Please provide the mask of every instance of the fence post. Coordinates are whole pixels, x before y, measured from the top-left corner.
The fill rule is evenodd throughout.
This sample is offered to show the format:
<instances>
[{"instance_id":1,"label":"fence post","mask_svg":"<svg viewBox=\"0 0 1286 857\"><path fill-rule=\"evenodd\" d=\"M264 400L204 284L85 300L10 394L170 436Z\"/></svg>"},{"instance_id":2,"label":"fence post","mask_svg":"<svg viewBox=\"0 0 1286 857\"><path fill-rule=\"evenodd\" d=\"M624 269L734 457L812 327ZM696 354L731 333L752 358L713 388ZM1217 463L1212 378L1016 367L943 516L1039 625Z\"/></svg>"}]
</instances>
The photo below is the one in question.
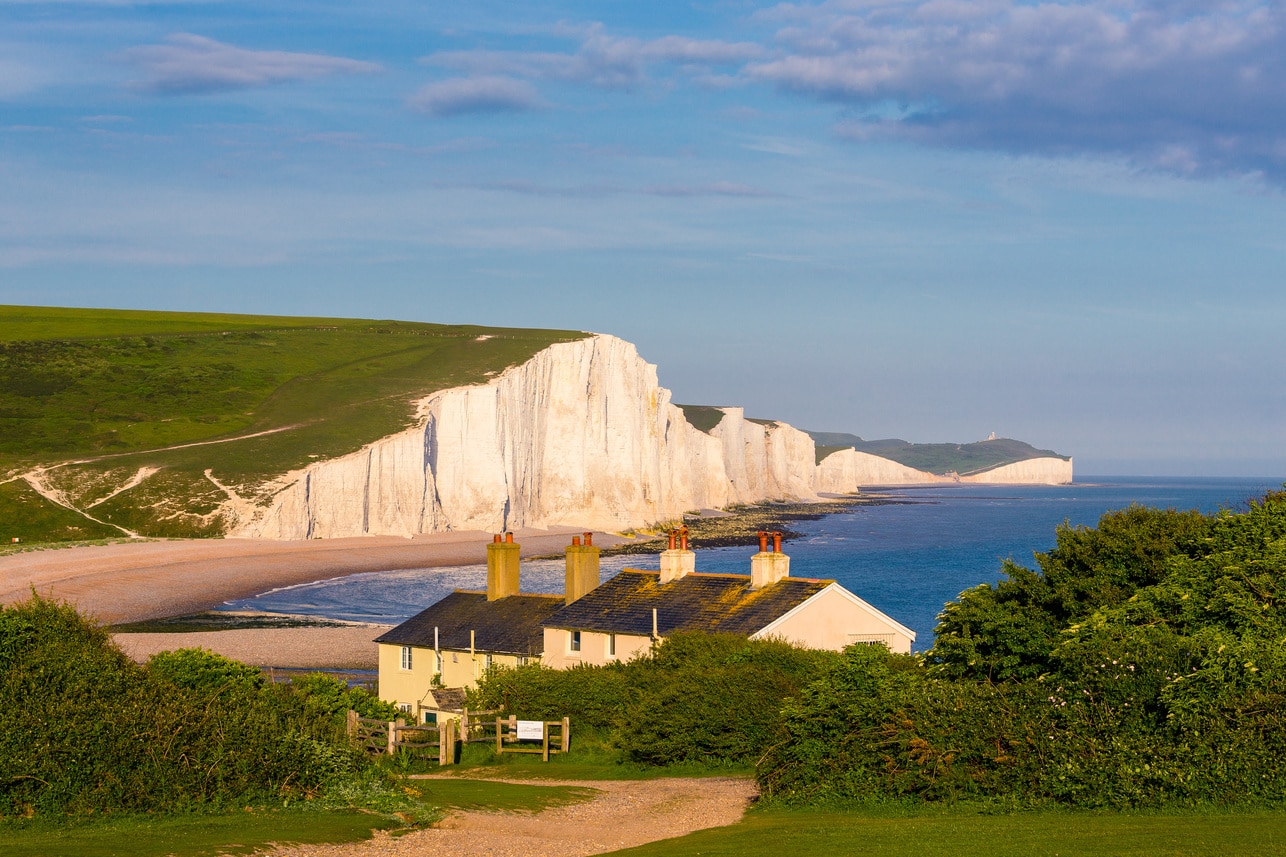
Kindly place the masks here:
<instances>
[{"instance_id":1,"label":"fence post","mask_svg":"<svg viewBox=\"0 0 1286 857\"><path fill-rule=\"evenodd\" d=\"M386 724L388 729L387 736L387 754L392 755L395 753L395 749L397 725L397 721L391 721Z\"/></svg>"},{"instance_id":2,"label":"fence post","mask_svg":"<svg viewBox=\"0 0 1286 857\"><path fill-rule=\"evenodd\" d=\"M496 752L499 756L503 751L502 744L502 731L501 718L497 714L496 721Z\"/></svg>"},{"instance_id":3,"label":"fence post","mask_svg":"<svg viewBox=\"0 0 1286 857\"><path fill-rule=\"evenodd\" d=\"M348 709L346 717L346 734L350 741L354 739L357 733L358 724L357 721L358 714L354 709Z\"/></svg>"},{"instance_id":4,"label":"fence post","mask_svg":"<svg viewBox=\"0 0 1286 857\"><path fill-rule=\"evenodd\" d=\"M445 764L455 765L455 761L457 738L457 721L450 719L447 723L447 738L448 756Z\"/></svg>"},{"instance_id":5,"label":"fence post","mask_svg":"<svg viewBox=\"0 0 1286 857\"><path fill-rule=\"evenodd\" d=\"M569 751L570 741L570 718L565 715L562 719L561 750L564 754Z\"/></svg>"},{"instance_id":6,"label":"fence post","mask_svg":"<svg viewBox=\"0 0 1286 857\"><path fill-rule=\"evenodd\" d=\"M542 722L542 762L549 762L550 740L550 726L548 721Z\"/></svg>"}]
</instances>

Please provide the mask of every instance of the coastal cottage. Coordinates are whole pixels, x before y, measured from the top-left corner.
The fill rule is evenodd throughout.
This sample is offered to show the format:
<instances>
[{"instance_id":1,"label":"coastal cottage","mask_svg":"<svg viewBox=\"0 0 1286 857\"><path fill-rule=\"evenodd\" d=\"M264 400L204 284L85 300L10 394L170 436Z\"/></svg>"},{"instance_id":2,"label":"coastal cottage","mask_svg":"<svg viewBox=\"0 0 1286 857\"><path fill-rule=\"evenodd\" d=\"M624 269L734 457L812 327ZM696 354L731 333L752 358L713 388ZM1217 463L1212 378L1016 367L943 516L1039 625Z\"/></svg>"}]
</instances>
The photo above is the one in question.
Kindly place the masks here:
<instances>
[{"instance_id":1,"label":"coastal cottage","mask_svg":"<svg viewBox=\"0 0 1286 857\"><path fill-rule=\"evenodd\" d=\"M832 580L789 577L790 558L781 551L781 534L759 532L760 550L751 557L750 575L696 573L694 552L688 549L686 530L670 533L670 547L660 555L660 571L625 569L610 580L554 613L545 623L542 663L555 669L624 660L649 651L654 642L680 630L738 634L753 639L778 638L806 648L840 650L851 644L881 644L896 652L909 653L916 634Z\"/></svg>"},{"instance_id":2,"label":"coastal cottage","mask_svg":"<svg viewBox=\"0 0 1286 857\"><path fill-rule=\"evenodd\" d=\"M446 702L442 689L475 687L478 680L492 667L512 667L540 659L543 648L544 622L571 599L598 584L598 548L592 545L592 534L586 533L583 547L578 536L567 550L566 595L520 593L519 547L509 532L502 540L498 534L487 547L487 589L484 593L459 589L377 638L380 697L415 717L416 722L432 722L444 716L454 717L455 705Z\"/></svg>"},{"instance_id":3,"label":"coastal cottage","mask_svg":"<svg viewBox=\"0 0 1286 857\"><path fill-rule=\"evenodd\" d=\"M670 532L668 549L660 554L660 571L625 569L600 586L599 551L588 532L566 549L566 587L564 595L522 594L519 583L519 547L509 534L488 545L487 592L456 591L379 638L379 694L422 722L450 713L435 696L435 688L472 688L488 669L538 661L551 668L567 669L579 664L603 664L647 654L654 643L680 630L737 634L752 639L778 638L808 648L839 650L854 644L883 645L895 652L909 653L916 634L832 580L790 577L790 559L781 549L781 533L759 533L759 551L750 558L750 575L697 573L685 528Z\"/></svg>"}]
</instances>

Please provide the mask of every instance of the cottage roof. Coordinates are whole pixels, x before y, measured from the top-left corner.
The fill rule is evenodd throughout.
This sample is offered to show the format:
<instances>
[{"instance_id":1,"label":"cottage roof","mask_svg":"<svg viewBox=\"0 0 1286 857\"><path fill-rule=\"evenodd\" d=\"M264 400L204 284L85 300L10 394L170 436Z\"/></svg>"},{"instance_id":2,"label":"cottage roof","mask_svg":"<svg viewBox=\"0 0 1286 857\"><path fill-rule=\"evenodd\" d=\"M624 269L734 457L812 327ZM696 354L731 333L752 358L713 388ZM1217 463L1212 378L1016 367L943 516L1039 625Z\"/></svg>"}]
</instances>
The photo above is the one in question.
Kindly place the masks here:
<instances>
[{"instance_id":1,"label":"cottage roof","mask_svg":"<svg viewBox=\"0 0 1286 857\"><path fill-rule=\"evenodd\" d=\"M662 585L658 572L626 569L584 596L551 615L543 624L554 628L646 636L652 633L652 610L657 609L657 629L661 637L677 631L695 630L751 636L830 585L834 581L787 577L757 590L751 589L751 578L745 575L692 573Z\"/></svg>"},{"instance_id":2,"label":"cottage roof","mask_svg":"<svg viewBox=\"0 0 1286 857\"><path fill-rule=\"evenodd\" d=\"M543 649L543 628L550 616L563 606L564 599L562 595L518 594L491 601L487 600L486 593L456 590L421 612L377 638L375 642L433 648L436 626L439 647L467 651L470 647L470 632L474 631L474 646L476 651L525 655L539 655Z\"/></svg>"}]
</instances>

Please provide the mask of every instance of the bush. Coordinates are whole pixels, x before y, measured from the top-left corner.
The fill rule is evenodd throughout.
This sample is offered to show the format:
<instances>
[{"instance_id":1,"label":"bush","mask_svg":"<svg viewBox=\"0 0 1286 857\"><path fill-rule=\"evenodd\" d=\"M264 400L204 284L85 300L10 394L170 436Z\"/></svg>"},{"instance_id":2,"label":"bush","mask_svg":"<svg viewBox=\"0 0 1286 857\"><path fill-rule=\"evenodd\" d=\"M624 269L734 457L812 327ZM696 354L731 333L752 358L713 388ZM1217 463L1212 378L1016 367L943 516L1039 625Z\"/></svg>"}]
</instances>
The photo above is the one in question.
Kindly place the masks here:
<instances>
[{"instance_id":1,"label":"bush","mask_svg":"<svg viewBox=\"0 0 1286 857\"><path fill-rule=\"evenodd\" d=\"M37 598L0 610L0 814L135 811L200 808L317 795L329 783L369 764L346 744L342 713L336 718L332 701L321 704L300 689L267 683L255 669L197 649L158 655L145 668L131 662L112 644L107 632L82 618L69 606Z\"/></svg>"},{"instance_id":2,"label":"bush","mask_svg":"<svg viewBox=\"0 0 1286 857\"><path fill-rule=\"evenodd\" d=\"M815 676L819 667L837 657L834 653L805 650L774 640L750 640L734 635L680 633L663 640L650 656L604 666L580 666L567 670L554 670L534 665L491 672L470 695L471 708L500 708L524 718L555 719L571 715L574 731L589 730L619 748L626 761L652 765L692 762L713 766L752 764L773 741L782 739L781 703Z\"/></svg>"},{"instance_id":3,"label":"bush","mask_svg":"<svg viewBox=\"0 0 1286 857\"><path fill-rule=\"evenodd\" d=\"M1275 492L1243 513L1212 516L1134 509L1105 516L1098 531L1060 529L1059 548L1041 560L1043 574L1012 569L1008 582L969 590L944 611L935 648L922 659L857 647L785 705L785 739L768 753L758 771L764 792L787 800L990 799L1012 804L1058 803L1091 807L1280 803L1286 795L1286 493Z\"/></svg>"}]
</instances>

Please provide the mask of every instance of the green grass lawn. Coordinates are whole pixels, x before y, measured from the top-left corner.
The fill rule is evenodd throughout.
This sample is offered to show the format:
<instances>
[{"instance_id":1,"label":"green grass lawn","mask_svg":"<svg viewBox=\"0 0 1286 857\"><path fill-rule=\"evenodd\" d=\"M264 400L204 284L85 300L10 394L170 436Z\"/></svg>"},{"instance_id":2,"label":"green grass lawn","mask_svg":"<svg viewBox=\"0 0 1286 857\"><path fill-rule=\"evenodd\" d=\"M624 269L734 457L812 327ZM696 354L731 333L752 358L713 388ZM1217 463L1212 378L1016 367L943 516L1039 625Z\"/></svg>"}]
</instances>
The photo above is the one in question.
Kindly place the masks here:
<instances>
[{"instance_id":1,"label":"green grass lawn","mask_svg":"<svg viewBox=\"0 0 1286 857\"><path fill-rule=\"evenodd\" d=\"M402 826L397 820L355 811L297 811L283 810L204 815L126 816L60 824L10 821L0 823L0 852L7 857L189 857L250 853L271 843L315 844L358 841L369 837L374 829L388 829Z\"/></svg>"},{"instance_id":2,"label":"green grass lawn","mask_svg":"<svg viewBox=\"0 0 1286 857\"><path fill-rule=\"evenodd\" d=\"M431 779L416 779L413 784L427 803L444 808L469 811L479 810L488 811L536 813L550 808L592 800L599 792L594 788L506 783L472 779L435 777Z\"/></svg>"},{"instance_id":3,"label":"green grass lawn","mask_svg":"<svg viewBox=\"0 0 1286 857\"><path fill-rule=\"evenodd\" d=\"M1286 855L1286 812L1173 813L1135 814L1048 811L990 815L955 806L902 813L873 810L840 811L772 809L753 809L741 823L613 853L619 857L682 857L686 855L741 857L779 857L783 854L808 855L878 854L882 857L1054 857L1067 854L1082 857L1201 857Z\"/></svg>"},{"instance_id":4,"label":"green grass lawn","mask_svg":"<svg viewBox=\"0 0 1286 857\"><path fill-rule=\"evenodd\" d=\"M248 495L276 475L352 451L412 424L414 401L444 388L480 383L557 342L580 339L585 333L384 321L0 306L0 522L25 541L84 540L122 535L115 525L152 537L220 536L225 523L213 514L226 496L204 473ZM20 483L6 480L32 466L71 461L78 463L48 471L46 481L105 525L52 505ZM143 467L157 470L136 486L110 497Z\"/></svg>"},{"instance_id":5,"label":"green grass lawn","mask_svg":"<svg viewBox=\"0 0 1286 857\"><path fill-rule=\"evenodd\" d=\"M0 854L10 857L203 857L210 855L249 853L275 842L304 844L350 842L369 838L374 829L398 830L406 825L397 817L350 810L308 810L259 810L214 814L121 816L55 821L41 819L0 821ZM431 820L439 809L475 810L532 813L555 807L591 800L598 791L591 788L501 783L456 779L425 779L405 783L414 800L430 810L426 814Z\"/></svg>"}]
</instances>

